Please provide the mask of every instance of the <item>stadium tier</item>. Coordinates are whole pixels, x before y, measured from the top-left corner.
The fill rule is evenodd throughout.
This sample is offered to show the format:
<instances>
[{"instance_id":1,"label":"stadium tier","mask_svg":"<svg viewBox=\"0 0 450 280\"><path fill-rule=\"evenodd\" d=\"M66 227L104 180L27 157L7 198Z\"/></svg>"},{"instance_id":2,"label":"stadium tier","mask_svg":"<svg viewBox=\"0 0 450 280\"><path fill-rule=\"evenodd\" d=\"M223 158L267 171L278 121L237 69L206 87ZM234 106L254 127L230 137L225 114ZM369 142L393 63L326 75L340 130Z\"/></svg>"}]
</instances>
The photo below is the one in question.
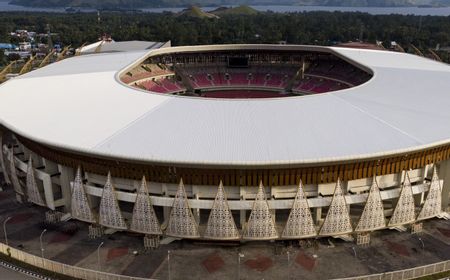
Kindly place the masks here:
<instances>
[{"instance_id":1,"label":"stadium tier","mask_svg":"<svg viewBox=\"0 0 450 280\"><path fill-rule=\"evenodd\" d=\"M358 240L379 229L417 230L425 219L447 217L450 188L450 94L450 66L413 55L384 51L311 46L251 45L218 45L214 46L172 47L149 50L83 55L67 59L10 80L0 86L0 165L6 181L15 189L18 201L27 201L56 213L91 224L90 235L99 236L106 229L136 232L154 240L164 236L180 238L226 240L261 240L313 238L327 236L351 239L354 235Z\"/></svg>"}]
</instances>

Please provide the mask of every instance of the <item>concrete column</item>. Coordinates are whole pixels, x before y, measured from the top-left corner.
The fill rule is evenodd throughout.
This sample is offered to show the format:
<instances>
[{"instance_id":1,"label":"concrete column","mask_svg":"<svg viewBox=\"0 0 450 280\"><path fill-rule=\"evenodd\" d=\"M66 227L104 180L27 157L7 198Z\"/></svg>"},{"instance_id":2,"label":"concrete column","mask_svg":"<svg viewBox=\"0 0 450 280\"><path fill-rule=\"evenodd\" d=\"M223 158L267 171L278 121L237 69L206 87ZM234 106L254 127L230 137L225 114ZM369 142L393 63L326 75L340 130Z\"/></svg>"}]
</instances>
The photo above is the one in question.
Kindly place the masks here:
<instances>
[{"instance_id":1,"label":"concrete column","mask_svg":"<svg viewBox=\"0 0 450 280\"><path fill-rule=\"evenodd\" d=\"M243 230L243 228L246 222L246 210L240 210L240 225ZM241 192L241 201L245 201L246 199L245 193L242 193L242 189Z\"/></svg>"},{"instance_id":2,"label":"concrete column","mask_svg":"<svg viewBox=\"0 0 450 280\"><path fill-rule=\"evenodd\" d=\"M163 208L163 221L162 225L167 225L170 215L171 207L165 206ZM167 186L167 185L163 183L162 185L162 189L161 189L164 196L165 197L169 197Z\"/></svg>"},{"instance_id":3,"label":"concrete column","mask_svg":"<svg viewBox=\"0 0 450 280\"><path fill-rule=\"evenodd\" d=\"M3 151L3 133L4 132L0 131L0 162L2 166L1 167L3 174L4 179L6 184L9 185L11 185L11 181L10 181L6 165L8 164L6 163Z\"/></svg>"},{"instance_id":4,"label":"concrete column","mask_svg":"<svg viewBox=\"0 0 450 280\"><path fill-rule=\"evenodd\" d=\"M450 160L446 160L446 161L441 162L438 170L440 179L443 180L442 189L442 208L445 212L449 206L450 198L449 200L450 190Z\"/></svg>"},{"instance_id":5,"label":"concrete column","mask_svg":"<svg viewBox=\"0 0 450 280\"><path fill-rule=\"evenodd\" d=\"M319 225L322 219L322 207L316 207L318 208L313 208L312 211L313 218L316 225ZM321 197L319 187L319 185L316 185L315 187L317 190L317 197Z\"/></svg>"},{"instance_id":6,"label":"concrete column","mask_svg":"<svg viewBox=\"0 0 450 280\"><path fill-rule=\"evenodd\" d=\"M73 169L69 167L61 165L58 165L58 169L61 174L60 176L61 190L62 194L62 198L64 205L64 211L66 212L70 212L71 210L71 189L70 182L72 182L73 181L75 177L75 173Z\"/></svg>"},{"instance_id":7,"label":"concrete column","mask_svg":"<svg viewBox=\"0 0 450 280\"><path fill-rule=\"evenodd\" d=\"M193 212L194 217L198 224L200 224L200 208L195 208ZM199 195L197 192L195 195L195 199L198 200L199 200Z\"/></svg>"},{"instance_id":8,"label":"concrete column","mask_svg":"<svg viewBox=\"0 0 450 280\"><path fill-rule=\"evenodd\" d=\"M276 225L276 209L270 209L271 214L273 219ZM273 200L274 200L274 198L270 199Z\"/></svg>"},{"instance_id":9,"label":"concrete column","mask_svg":"<svg viewBox=\"0 0 450 280\"><path fill-rule=\"evenodd\" d=\"M322 207L318 207L313 209L313 216L315 224L318 225L322 219L321 217L322 215Z\"/></svg>"},{"instance_id":10,"label":"concrete column","mask_svg":"<svg viewBox=\"0 0 450 280\"><path fill-rule=\"evenodd\" d=\"M422 184L425 184L426 182L426 178L429 170L429 166L427 164L426 166L422 168ZM416 205L423 205L423 204L425 200L425 194L426 193L422 192L415 201Z\"/></svg>"},{"instance_id":11,"label":"concrete column","mask_svg":"<svg viewBox=\"0 0 450 280\"><path fill-rule=\"evenodd\" d=\"M270 188L270 200L274 200L276 199L275 196L276 198L277 188L273 186L271 187ZM276 223L276 209L270 209L270 212L274 221L275 225Z\"/></svg>"}]
</instances>

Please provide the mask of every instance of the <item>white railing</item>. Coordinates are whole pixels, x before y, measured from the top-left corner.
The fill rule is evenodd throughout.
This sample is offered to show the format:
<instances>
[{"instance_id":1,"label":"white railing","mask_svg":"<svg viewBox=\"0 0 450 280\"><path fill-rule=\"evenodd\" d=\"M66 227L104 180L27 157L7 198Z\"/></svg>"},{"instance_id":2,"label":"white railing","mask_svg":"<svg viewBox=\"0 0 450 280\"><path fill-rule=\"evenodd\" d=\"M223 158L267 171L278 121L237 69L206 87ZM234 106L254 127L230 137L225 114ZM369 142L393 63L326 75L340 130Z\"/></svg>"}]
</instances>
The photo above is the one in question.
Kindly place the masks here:
<instances>
[{"instance_id":1,"label":"white railing","mask_svg":"<svg viewBox=\"0 0 450 280\"><path fill-rule=\"evenodd\" d=\"M69 276L76 278L90 280L150 280L146 278L134 277L98 271L93 270L69 265L36 256L22 251L6 245L7 244L0 243L0 252L6 255L8 255L12 258L27 264L50 271L56 273Z\"/></svg>"},{"instance_id":2,"label":"white railing","mask_svg":"<svg viewBox=\"0 0 450 280\"><path fill-rule=\"evenodd\" d=\"M148 280L150 279L115 274L88 269L69 265L36 256L11 247L0 242L0 252L6 255L10 255L12 258L36 267L44 269L53 272L77 278L91 280ZM340 278L339 280L404 280L411 279L448 271L450 270L450 260L432 264L413 268L383 273L360 276L344 278Z\"/></svg>"},{"instance_id":3,"label":"white railing","mask_svg":"<svg viewBox=\"0 0 450 280\"><path fill-rule=\"evenodd\" d=\"M420 277L431 275L442 272L450 271L450 260L441 262L427 265L413 268L395 271L376 274L361 276L352 277L346 278L341 278L338 280L401 280L414 279Z\"/></svg>"}]
</instances>

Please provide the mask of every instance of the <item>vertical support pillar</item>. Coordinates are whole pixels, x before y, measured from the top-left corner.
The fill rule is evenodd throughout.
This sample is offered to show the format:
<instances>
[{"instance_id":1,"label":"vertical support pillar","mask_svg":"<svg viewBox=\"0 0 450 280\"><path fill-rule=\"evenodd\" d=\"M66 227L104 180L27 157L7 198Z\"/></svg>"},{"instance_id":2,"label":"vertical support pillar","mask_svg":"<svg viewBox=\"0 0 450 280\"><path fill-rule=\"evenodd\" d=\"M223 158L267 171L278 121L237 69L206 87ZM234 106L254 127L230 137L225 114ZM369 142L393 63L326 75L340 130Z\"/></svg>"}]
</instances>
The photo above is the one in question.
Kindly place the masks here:
<instances>
[{"instance_id":1,"label":"vertical support pillar","mask_svg":"<svg viewBox=\"0 0 450 280\"><path fill-rule=\"evenodd\" d=\"M450 191L450 160L447 160L440 163L439 174L441 179L443 180L442 187L442 209L445 211L449 211L449 208L448 210L450 199L449 200Z\"/></svg>"},{"instance_id":2,"label":"vertical support pillar","mask_svg":"<svg viewBox=\"0 0 450 280\"><path fill-rule=\"evenodd\" d=\"M240 225L241 229L243 229L245 225L246 221L246 210L240 210ZM242 195L241 193L241 201L245 201L246 200L246 196L244 192Z\"/></svg>"},{"instance_id":3,"label":"vertical support pillar","mask_svg":"<svg viewBox=\"0 0 450 280\"><path fill-rule=\"evenodd\" d=\"M270 189L270 201L274 200L276 199L276 195L278 190L276 186L271 186ZM269 208L273 219L276 226L276 209Z\"/></svg>"},{"instance_id":4,"label":"vertical support pillar","mask_svg":"<svg viewBox=\"0 0 450 280\"><path fill-rule=\"evenodd\" d=\"M322 207L318 207L313 209L313 213L314 221L316 225L320 224L320 223L322 219Z\"/></svg>"},{"instance_id":5,"label":"vertical support pillar","mask_svg":"<svg viewBox=\"0 0 450 280\"><path fill-rule=\"evenodd\" d=\"M197 224L200 224L200 208L195 208L193 212L195 220L196 220ZM195 194L195 199L198 200L199 200L199 195L197 191Z\"/></svg>"},{"instance_id":6,"label":"vertical support pillar","mask_svg":"<svg viewBox=\"0 0 450 280\"><path fill-rule=\"evenodd\" d=\"M7 185L11 185L11 181L10 181L8 172L6 167L5 156L3 148L3 133L4 132L0 131L0 166L3 171L3 176L5 181Z\"/></svg>"},{"instance_id":7,"label":"vertical support pillar","mask_svg":"<svg viewBox=\"0 0 450 280\"><path fill-rule=\"evenodd\" d=\"M322 220L322 207L316 207L318 208L314 208L312 213L314 221L314 222L316 225L320 225ZM317 185L316 184L315 188L317 191L317 197L320 198L319 186Z\"/></svg>"},{"instance_id":8,"label":"vertical support pillar","mask_svg":"<svg viewBox=\"0 0 450 280\"><path fill-rule=\"evenodd\" d=\"M61 165L58 165L58 169L61 174L60 177L61 190L62 194L62 198L64 205L64 212L68 213L69 212L71 211L71 189L70 182L74 181L74 172L73 168Z\"/></svg>"},{"instance_id":9,"label":"vertical support pillar","mask_svg":"<svg viewBox=\"0 0 450 280\"><path fill-rule=\"evenodd\" d=\"M163 206L163 221L162 225L167 225L169 220L170 215L171 207L167 206ZM169 197L167 185L164 182L162 185L162 192L164 195L164 197Z\"/></svg>"}]
</instances>

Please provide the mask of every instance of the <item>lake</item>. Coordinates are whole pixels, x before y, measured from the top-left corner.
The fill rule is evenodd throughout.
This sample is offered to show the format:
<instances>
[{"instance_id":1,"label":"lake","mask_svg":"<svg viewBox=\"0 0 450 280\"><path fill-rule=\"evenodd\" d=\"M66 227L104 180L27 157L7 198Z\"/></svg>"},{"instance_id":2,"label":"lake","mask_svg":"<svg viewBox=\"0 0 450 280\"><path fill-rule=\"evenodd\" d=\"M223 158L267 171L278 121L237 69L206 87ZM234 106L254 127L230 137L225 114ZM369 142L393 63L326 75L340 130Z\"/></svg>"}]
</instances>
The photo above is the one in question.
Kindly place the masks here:
<instances>
[{"instance_id":1,"label":"lake","mask_svg":"<svg viewBox=\"0 0 450 280\"><path fill-rule=\"evenodd\" d=\"M288 6L267 5L263 6L251 6L258 11L270 11L284 13L318 11L331 11L354 12L362 12L376 15L397 14L408 15L406 14L419 15L446 16L450 16L450 7L440 8L430 8L408 7L339 7L317 6ZM0 11L17 11L40 12L66 12L64 8L34 8L11 5L8 2L0 1ZM147 8L141 10L145 12L161 13L165 11L176 12L183 10L183 8ZM210 11L215 9L218 7L202 7L206 11ZM93 12L96 10L90 9L81 9L82 12Z\"/></svg>"}]
</instances>

